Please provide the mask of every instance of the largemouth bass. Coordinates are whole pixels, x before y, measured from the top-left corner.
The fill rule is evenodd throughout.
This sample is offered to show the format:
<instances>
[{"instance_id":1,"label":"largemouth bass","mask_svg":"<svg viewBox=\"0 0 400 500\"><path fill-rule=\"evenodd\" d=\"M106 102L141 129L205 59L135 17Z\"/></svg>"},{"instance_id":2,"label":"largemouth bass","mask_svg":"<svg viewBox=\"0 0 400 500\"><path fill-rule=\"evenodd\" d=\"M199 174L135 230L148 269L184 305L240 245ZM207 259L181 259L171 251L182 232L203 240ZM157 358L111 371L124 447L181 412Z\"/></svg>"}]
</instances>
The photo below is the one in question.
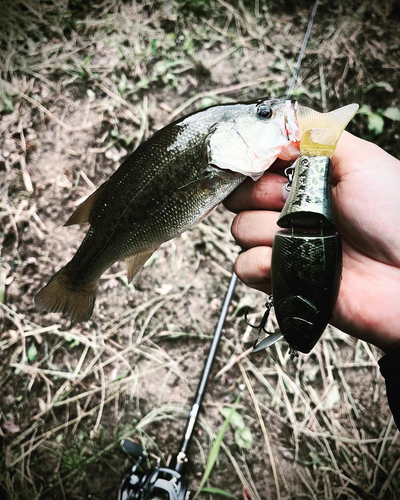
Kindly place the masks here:
<instances>
[{"instance_id":1,"label":"largemouth bass","mask_svg":"<svg viewBox=\"0 0 400 500\"><path fill-rule=\"evenodd\" d=\"M269 99L250 102L214 106L194 113L176 121L157 132L135 150L109 179L105 182L72 214L66 225L89 223L90 227L83 241L72 260L52 277L47 285L36 295L35 302L40 309L51 312L60 312L75 322L88 320L92 314L96 293L101 275L116 261L125 257L129 282L137 274L151 255L162 243L175 237L201 221L230 193L249 176L257 180L278 157L288 161L299 155L298 131L294 108L290 101Z\"/></svg>"}]
</instances>

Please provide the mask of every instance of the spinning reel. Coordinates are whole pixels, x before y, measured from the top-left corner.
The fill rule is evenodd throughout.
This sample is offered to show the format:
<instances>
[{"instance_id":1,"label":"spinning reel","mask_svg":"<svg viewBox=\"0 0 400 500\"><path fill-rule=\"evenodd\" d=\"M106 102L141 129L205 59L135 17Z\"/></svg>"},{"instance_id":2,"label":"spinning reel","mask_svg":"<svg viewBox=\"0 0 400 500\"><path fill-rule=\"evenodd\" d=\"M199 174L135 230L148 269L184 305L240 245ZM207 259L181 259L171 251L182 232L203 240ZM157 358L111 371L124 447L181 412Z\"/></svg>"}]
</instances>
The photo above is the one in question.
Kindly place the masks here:
<instances>
[{"instance_id":1,"label":"spinning reel","mask_svg":"<svg viewBox=\"0 0 400 500\"><path fill-rule=\"evenodd\" d=\"M136 462L130 471L124 478L120 486L118 493L118 500L188 500L190 493L187 485L180 472L172 468L160 466L160 460L158 460L155 470L145 471L142 465L148 455L141 446L128 439L121 441L121 446ZM103 500L102 498L92 493L88 499L95 500Z\"/></svg>"}]
</instances>

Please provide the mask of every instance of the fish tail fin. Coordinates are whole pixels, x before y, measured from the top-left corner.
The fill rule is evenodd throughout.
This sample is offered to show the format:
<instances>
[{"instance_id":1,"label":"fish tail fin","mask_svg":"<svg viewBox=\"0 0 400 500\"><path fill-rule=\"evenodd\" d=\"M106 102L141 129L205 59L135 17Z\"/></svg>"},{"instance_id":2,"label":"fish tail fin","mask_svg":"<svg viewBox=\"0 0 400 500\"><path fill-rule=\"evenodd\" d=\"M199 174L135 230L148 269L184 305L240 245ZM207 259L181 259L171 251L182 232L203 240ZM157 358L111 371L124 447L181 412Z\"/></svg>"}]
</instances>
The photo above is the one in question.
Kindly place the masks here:
<instances>
[{"instance_id":1,"label":"fish tail fin","mask_svg":"<svg viewBox=\"0 0 400 500\"><path fill-rule=\"evenodd\" d=\"M76 283L72 280L68 270L68 264L55 274L44 288L39 291L35 298L35 304L40 309L49 312L59 312L68 317L74 322L78 322L87 321L92 315L99 279L88 283Z\"/></svg>"}]
</instances>

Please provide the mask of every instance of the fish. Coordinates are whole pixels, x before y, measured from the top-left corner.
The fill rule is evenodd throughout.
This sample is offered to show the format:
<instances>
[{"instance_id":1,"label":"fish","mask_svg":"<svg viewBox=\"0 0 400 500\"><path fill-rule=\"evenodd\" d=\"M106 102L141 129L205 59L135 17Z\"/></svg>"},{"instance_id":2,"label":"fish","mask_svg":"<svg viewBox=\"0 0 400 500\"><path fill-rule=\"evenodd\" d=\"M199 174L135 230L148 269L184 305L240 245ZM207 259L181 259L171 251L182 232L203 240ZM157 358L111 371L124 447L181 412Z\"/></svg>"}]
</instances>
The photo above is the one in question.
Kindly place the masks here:
<instances>
[{"instance_id":1,"label":"fish","mask_svg":"<svg viewBox=\"0 0 400 500\"><path fill-rule=\"evenodd\" d=\"M290 161L299 155L299 135L294 106L291 102L277 99L259 99L254 101L223 104L200 110L177 120L156 132L136 149L109 178L77 208L65 225L90 223L88 231L73 258L51 278L47 285L38 292L35 298L36 305L41 311L60 312L75 323L89 320L92 315L100 277L111 265L122 259L126 260L128 282L132 280L157 248L163 243L179 235L202 221L237 187L248 177L258 180L277 158Z\"/></svg>"}]
</instances>

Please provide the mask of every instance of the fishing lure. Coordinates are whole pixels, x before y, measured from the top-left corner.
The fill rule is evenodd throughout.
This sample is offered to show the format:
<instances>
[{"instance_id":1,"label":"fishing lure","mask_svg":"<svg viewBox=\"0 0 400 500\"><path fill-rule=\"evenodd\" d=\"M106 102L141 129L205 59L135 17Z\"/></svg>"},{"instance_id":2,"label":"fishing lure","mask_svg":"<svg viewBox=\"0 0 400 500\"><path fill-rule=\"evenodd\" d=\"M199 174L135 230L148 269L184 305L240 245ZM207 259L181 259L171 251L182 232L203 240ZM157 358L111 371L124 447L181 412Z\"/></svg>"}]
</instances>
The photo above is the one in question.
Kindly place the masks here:
<instances>
[{"instance_id":1,"label":"fishing lure","mask_svg":"<svg viewBox=\"0 0 400 500\"><path fill-rule=\"evenodd\" d=\"M283 229L276 233L273 244L271 267L271 281L272 295L266 305L267 309L262 322L259 326L259 332L264 329L269 312L273 304L280 331L255 344L253 352L267 348L283 336L289 344L294 355L298 352L309 353L320 338L332 315L339 291L342 267L342 246L340 236L336 229L331 187L331 159L341 134L358 109L358 104L352 104L328 113L319 113L309 108L298 106L297 117L300 133L300 155L293 166L294 175L289 174L290 194L276 224Z\"/></svg>"}]
</instances>

